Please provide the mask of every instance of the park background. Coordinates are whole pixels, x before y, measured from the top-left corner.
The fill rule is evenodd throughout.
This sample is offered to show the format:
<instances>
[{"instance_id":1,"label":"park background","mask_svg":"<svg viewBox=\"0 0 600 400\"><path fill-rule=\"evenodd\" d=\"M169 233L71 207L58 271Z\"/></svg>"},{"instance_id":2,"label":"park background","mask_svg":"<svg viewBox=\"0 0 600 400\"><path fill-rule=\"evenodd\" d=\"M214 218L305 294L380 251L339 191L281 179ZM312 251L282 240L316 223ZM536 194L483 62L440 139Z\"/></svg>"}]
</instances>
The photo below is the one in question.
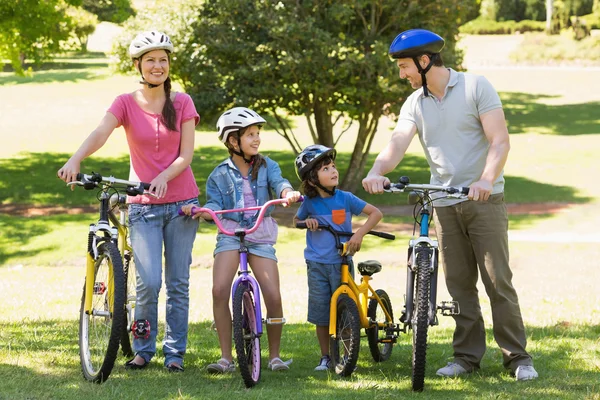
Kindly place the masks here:
<instances>
[{"instance_id":1,"label":"park background","mask_svg":"<svg viewBox=\"0 0 600 400\"><path fill-rule=\"evenodd\" d=\"M135 374L124 371L121 357L109 380L101 386L85 383L79 369L77 320L83 280L84 250L87 225L95 220L93 192L70 191L54 175L101 118L116 95L137 89L138 76L114 74L109 57L112 44L122 30L117 24L101 22L88 40L88 53L59 55L20 76L6 68L0 75L0 339L0 399L141 398L229 398L234 395L255 398L389 398L426 396L430 398L600 398L600 300L598 188L600 135L600 67L591 56L566 59L567 52L578 45L573 28L557 35L552 57L547 47L523 47L542 41L543 33L496 35L460 34L457 46L464 50L463 67L469 72L485 75L501 94L507 116L512 147L505 170L510 221L511 264L528 334L529 347L541 377L537 381L518 383L501 367L501 355L493 340L489 303L481 285L480 290L489 346L480 371L470 376L447 380L435 377L435 369L451 360L452 319L444 318L430 332L425 394L410 393L410 335L402 335L389 361L381 364L372 363L366 344L362 347L357 372L347 380L312 371L319 357L313 326L306 324L306 275L302 257L303 233L291 228L289 212L278 211L281 230L278 245L286 325L282 346L283 358L294 358L291 372L281 375L264 370L262 384L248 392L237 375L212 377L203 368L218 357L218 341L210 326L212 317L210 291L214 228L204 224L200 226L193 254L189 343L185 374L174 376L163 371L160 354L149 369ZM379 229L395 233L398 239L391 244L369 237L356 259L379 259L385 267L374 279L374 286L388 291L398 317L403 303L406 244L413 230L405 195L370 197L359 189L356 193L381 207L386 215ZM127 176L128 158L124 132L119 128L100 151L82 165L82 169ZM193 169L201 187L208 173L226 154L210 127L197 131ZM260 149L281 163L285 175L294 182L293 157L287 142L267 126ZM410 175L414 181L429 179L420 144L415 139L404 162L390 176ZM382 118L370 152L367 169L389 138L393 122ZM303 146L313 143L304 119L291 116L290 121ZM356 134L351 128L337 147L342 160L348 160ZM441 275L439 299L449 299ZM164 322L164 302L159 303L160 320ZM523 61L522 53L540 55ZM150 2L132 2L138 8ZM597 58L599 46L591 47Z\"/></svg>"}]
</instances>

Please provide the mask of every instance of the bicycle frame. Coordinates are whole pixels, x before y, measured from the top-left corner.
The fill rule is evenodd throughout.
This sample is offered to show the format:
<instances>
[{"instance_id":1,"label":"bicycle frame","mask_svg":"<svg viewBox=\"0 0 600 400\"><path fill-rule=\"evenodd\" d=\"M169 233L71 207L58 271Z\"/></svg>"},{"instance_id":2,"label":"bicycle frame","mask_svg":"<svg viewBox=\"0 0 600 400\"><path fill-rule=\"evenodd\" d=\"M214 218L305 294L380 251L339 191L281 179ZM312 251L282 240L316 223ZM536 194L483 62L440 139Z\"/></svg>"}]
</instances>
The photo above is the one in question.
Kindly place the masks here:
<instances>
[{"instance_id":1,"label":"bicycle frame","mask_svg":"<svg viewBox=\"0 0 600 400\"><path fill-rule=\"evenodd\" d=\"M410 191L409 202L421 207L418 213L420 221L415 214L415 224L419 224L419 236L411 238L409 242L406 287L406 293L405 313L400 321L404 324L402 330L406 333L412 322L414 309L414 293L415 281L418 268L417 263L417 252L426 252L429 259L429 272L431 272L429 326L437 325L436 309L441 308L443 314L447 311L452 312L451 307L444 303L441 307L437 307L437 289L439 250L438 240L430 238L429 229L433 208L432 203L436 200L431 198L431 192L446 192L448 197L462 198L469 192L469 187L454 187L426 184L410 184L408 177L401 177L399 183L391 185L385 191L392 192L403 192Z\"/></svg>"},{"instance_id":2,"label":"bicycle frame","mask_svg":"<svg viewBox=\"0 0 600 400\"><path fill-rule=\"evenodd\" d=\"M132 252L131 246L127 243L128 231L126 220L126 195L115 193L111 195L108 191L115 185L127 186L126 192L131 195L136 195L144 193L144 189L148 189L150 184L123 180L112 177L105 178L97 174L89 175L79 174L77 179L86 189L90 190L99 186L101 182L105 185L101 187L100 198L99 218L96 224L90 224L88 236L88 249L86 259L86 280L85 311L89 314L92 310L92 301L94 286L94 275L97 252L98 240L112 240L118 247L121 257L125 256L126 251ZM109 273L107 287L109 293L109 310L113 312L113 306L110 302L113 298L114 284L111 267ZM117 217L112 209L115 205L119 205L119 217ZM98 232L103 233L104 238L99 237Z\"/></svg>"},{"instance_id":3,"label":"bicycle frame","mask_svg":"<svg viewBox=\"0 0 600 400\"><path fill-rule=\"evenodd\" d=\"M256 231L263 219L268 208L275 205L283 204L287 204L287 199L273 199L260 206L215 211L208 208L192 207L192 214L202 213L204 212L210 214L218 228L222 233L230 236L236 236L240 238L239 259L239 266L238 277L234 280L231 292L232 299L239 285L248 285L252 288L255 304L255 313L257 321L262 321L260 286L258 282L250 273L248 266L248 250L245 244L245 236ZM234 231L230 231L224 228L218 215L228 213L249 211L258 210L259 212L256 222L251 228L247 229L239 228ZM257 336L263 335L262 323L257 325ZM179 214L182 215L181 209Z\"/></svg>"},{"instance_id":4,"label":"bicycle frame","mask_svg":"<svg viewBox=\"0 0 600 400\"><path fill-rule=\"evenodd\" d=\"M365 329L371 327L371 322L367 316L368 308L368 300L374 299L378 302L385 314L388 321L392 319L379 297L369 283L372 277L363 275L361 279L361 283L357 285L349 272L349 270L346 253L347 244L343 243L343 259L341 269L341 284L332 295L330 303L330 313L329 332L330 336L335 337L336 335L337 305L338 297L343 294L347 294L357 304L360 318L361 327Z\"/></svg>"}]
</instances>

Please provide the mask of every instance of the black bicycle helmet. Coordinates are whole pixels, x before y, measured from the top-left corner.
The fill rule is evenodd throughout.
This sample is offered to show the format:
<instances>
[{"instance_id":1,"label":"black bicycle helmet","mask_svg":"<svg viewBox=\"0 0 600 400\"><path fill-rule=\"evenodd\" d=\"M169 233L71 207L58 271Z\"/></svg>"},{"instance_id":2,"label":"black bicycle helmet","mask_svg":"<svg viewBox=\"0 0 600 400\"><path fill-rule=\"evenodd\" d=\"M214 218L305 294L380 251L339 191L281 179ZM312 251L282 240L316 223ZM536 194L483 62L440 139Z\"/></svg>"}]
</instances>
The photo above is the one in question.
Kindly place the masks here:
<instances>
[{"instance_id":1,"label":"black bicycle helmet","mask_svg":"<svg viewBox=\"0 0 600 400\"><path fill-rule=\"evenodd\" d=\"M393 59L406 58L412 58L422 78L424 95L428 96L429 94L427 89L426 74L433 65L435 60L439 55L445 44L444 39L438 35L430 31L423 29L411 29L401 33L395 38L390 47L389 54ZM429 56L430 62L426 68L422 68L417 58L425 54Z\"/></svg>"},{"instance_id":2,"label":"black bicycle helmet","mask_svg":"<svg viewBox=\"0 0 600 400\"><path fill-rule=\"evenodd\" d=\"M315 145L311 145L305 148L296 158L295 163L297 176L300 180L304 180L309 172L318 161L325 157L329 156L334 161L336 157L336 150L322 145L317 144Z\"/></svg>"}]
</instances>

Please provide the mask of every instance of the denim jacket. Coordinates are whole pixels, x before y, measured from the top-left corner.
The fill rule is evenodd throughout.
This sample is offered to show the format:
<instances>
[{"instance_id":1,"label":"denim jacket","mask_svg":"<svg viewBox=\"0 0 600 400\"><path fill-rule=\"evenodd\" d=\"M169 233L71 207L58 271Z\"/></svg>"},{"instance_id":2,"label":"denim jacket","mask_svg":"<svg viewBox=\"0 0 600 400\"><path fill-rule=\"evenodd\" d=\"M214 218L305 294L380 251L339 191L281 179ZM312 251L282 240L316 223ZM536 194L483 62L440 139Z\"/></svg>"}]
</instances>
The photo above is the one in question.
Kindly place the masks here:
<instances>
[{"instance_id":1,"label":"denim jacket","mask_svg":"<svg viewBox=\"0 0 600 400\"><path fill-rule=\"evenodd\" d=\"M206 186L207 202L204 206L215 211L220 210L239 208L244 208L242 175L234 164L231 158L227 158L212 171L208 178ZM268 157L264 157L267 166L261 166L256 180L251 180L250 183L257 205L261 206L274 197L273 192L278 199L285 188L294 189L289 181L283 178L279 165ZM221 214L222 217L236 221L244 228L252 226L256 222L257 212L251 219L243 220L243 212ZM274 207L270 207L264 216L269 216ZM251 177L253 166L248 173Z\"/></svg>"}]
</instances>

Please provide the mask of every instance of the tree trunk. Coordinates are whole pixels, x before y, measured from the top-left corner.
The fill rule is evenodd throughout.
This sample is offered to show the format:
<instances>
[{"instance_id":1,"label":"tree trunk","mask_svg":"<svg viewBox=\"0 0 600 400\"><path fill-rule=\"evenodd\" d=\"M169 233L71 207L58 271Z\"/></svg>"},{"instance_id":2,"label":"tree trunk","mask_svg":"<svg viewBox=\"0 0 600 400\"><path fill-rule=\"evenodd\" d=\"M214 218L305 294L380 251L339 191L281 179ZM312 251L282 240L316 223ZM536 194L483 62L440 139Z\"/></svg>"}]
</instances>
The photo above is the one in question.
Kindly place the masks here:
<instances>
[{"instance_id":1,"label":"tree trunk","mask_svg":"<svg viewBox=\"0 0 600 400\"><path fill-rule=\"evenodd\" d=\"M329 147L334 148L333 133L333 125L331 120L330 107L328 103L317 98L314 103L314 111L315 125L319 142L319 144Z\"/></svg>"},{"instance_id":2,"label":"tree trunk","mask_svg":"<svg viewBox=\"0 0 600 400\"><path fill-rule=\"evenodd\" d=\"M553 0L546 0L546 33L549 34L553 34L553 25L552 21L553 17Z\"/></svg>"},{"instance_id":3,"label":"tree trunk","mask_svg":"<svg viewBox=\"0 0 600 400\"><path fill-rule=\"evenodd\" d=\"M372 143L377 130L379 119L382 113L366 114L359 121L359 129L354 149L348 167L347 165L346 173L340 186L341 189L355 193L360 186L364 173L365 166Z\"/></svg>"}]
</instances>

